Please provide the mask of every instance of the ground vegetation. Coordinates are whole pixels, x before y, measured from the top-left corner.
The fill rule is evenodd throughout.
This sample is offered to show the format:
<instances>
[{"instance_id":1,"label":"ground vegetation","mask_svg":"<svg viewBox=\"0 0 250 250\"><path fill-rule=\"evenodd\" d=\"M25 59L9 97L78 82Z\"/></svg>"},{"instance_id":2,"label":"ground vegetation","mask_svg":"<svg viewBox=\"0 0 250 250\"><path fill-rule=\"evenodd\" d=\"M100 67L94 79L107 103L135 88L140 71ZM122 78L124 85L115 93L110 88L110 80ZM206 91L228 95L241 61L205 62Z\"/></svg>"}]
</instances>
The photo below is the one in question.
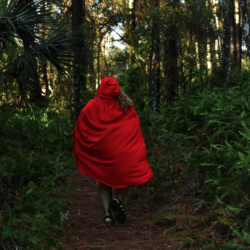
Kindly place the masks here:
<instances>
[{"instance_id":1,"label":"ground vegetation","mask_svg":"<svg viewBox=\"0 0 250 250\"><path fill-rule=\"evenodd\" d=\"M131 1L25 0L0 1L0 211L0 249L93 249L98 247L119 249L120 243L128 248L158 249L248 249L250 245L250 219L249 215L250 201L249 148L250 128L249 111L250 107L249 38L249 2L245 0L155 0L149 1L137 0ZM114 76L123 90L131 99L138 114L147 149L147 156L154 173L154 179L145 186L131 188L124 202L130 219L121 231L117 231L118 226L107 228L103 226L101 206L91 190L83 198L83 189L95 188L95 182L80 175L77 171L72 149L73 128L79 113L89 100L96 97L98 87L103 76ZM101 238L94 245L89 239L90 235ZM117 47L115 42L121 42L124 46ZM107 233L100 236L102 229ZM92 211L97 217L91 218ZM155 242L155 235L160 235ZM149 236L143 237L142 232Z\"/></svg>"}]
</instances>

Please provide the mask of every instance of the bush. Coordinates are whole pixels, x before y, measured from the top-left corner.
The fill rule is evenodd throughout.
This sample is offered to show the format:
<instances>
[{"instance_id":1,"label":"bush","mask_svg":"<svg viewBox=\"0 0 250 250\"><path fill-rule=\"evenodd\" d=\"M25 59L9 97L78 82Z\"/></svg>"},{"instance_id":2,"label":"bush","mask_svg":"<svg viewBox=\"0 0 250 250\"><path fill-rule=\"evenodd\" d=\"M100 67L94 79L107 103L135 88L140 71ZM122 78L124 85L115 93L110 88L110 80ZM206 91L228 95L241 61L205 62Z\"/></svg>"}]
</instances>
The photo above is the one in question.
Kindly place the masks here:
<instances>
[{"instance_id":1,"label":"bush","mask_svg":"<svg viewBox=\"0 0 250 250\"><path fill-rule=\"evenodd\" d=\"M64 221L68 215L63 213L63 208L66 204L64 200L67 195L67 188L63 185L64 181L64 176L75 166L75 162L72 151L72 144L73 126L67 114L60 117L55 112L49 111L48 114L44 111L33 111L29 112L25 111L17 112L13 109L5 105L4 110L0 115L0 161L1 197L4 197L1 203L2 219L1 223L2 239L5 246L11 246L13 241L24 247L30 246L33 249L43 249L62 248L62 246L59 234L64 228Z\"/></svg>"}]
</instances>

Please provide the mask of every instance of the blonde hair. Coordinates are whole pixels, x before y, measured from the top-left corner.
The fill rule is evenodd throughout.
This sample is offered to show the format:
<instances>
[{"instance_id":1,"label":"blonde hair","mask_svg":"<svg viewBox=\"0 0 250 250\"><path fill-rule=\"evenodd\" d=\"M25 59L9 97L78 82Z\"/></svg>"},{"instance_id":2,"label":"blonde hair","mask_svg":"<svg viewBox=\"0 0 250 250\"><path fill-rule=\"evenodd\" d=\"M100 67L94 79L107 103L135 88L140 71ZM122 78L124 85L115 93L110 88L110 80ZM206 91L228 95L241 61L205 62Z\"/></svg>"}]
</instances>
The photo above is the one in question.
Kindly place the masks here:
<instances>
[{"instance_id":1,"label":"blonde hair","mask_svg":"<svg viewBox=\"0 0 250 250\"><path fill-rule=\"evenodd\" d=\"M121 109L122 111L123 109L126 114L127 112L127 111L130 106L134 106L134 104L132 100L121 90L120 91L117 101L117 107Z\"/></svg>"}]
</instances>

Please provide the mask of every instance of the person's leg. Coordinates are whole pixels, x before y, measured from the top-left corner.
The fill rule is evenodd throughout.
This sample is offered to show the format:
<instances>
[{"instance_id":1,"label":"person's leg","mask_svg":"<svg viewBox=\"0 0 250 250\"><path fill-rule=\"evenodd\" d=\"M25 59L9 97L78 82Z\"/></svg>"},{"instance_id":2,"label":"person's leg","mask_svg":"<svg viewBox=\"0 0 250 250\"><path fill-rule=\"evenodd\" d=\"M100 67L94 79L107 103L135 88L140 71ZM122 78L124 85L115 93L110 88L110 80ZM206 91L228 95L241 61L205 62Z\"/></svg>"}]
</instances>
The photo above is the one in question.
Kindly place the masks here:
<instances>
[{"instance_id":1,"label":"person's leg","mask_svg":"<svg viewBox=\"0 0 250 250\"><path fill-rule=\"evenodd\" d=\"M112 201L110 205L111 205L112 210L114 211L116 220L120 223L123 224L126 222L126 215L125 210L122 204L124 196L125 196L128 191L129 188L118 188L120 189L115 189L115 197ZM119 201L120 199L121 203Z\"/></svg>"},{"instance_id":2,"label":"person's leg","mask_svg":"<svg viewBox=\"0 0 250 250\"><path fill-rule=\"evenodd\" d=\"M99 195L104 209L105 213L106 216L111 215L112 215L111 213L111 209L109 204L112 199L112 187L110 187L104 184L100 183L99 184ZM110 219L109 219L110 221L112 220ZM109 222L108 220L107 222Z\"/></svg>"},{"instance_id":3,"label":"person's leg","mask_svg":"<svg viewBox=\"0 0 250 250\"><path fill-rule=\"evenodd\" d=\"M129 189L130 188L123 188L119 189L115 189L115 194L116 198L118 198L122 203L123 201L124 196L127 194L127 193Z\"/></svg>"}]
</instances>

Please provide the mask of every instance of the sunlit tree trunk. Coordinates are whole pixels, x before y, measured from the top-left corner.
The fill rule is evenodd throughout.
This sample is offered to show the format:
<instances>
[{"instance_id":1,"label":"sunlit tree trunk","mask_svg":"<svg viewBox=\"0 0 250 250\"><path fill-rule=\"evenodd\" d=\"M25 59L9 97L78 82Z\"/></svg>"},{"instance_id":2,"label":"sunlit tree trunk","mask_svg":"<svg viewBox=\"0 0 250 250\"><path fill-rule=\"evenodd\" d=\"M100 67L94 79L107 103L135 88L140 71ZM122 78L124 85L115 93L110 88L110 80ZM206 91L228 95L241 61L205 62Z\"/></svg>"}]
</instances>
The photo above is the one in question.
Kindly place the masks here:
<instances>
[{"instance_id":1,"label":"sunlit tree trunk","mask_svg":"<svg viewBox=\"0 0 250 250\"><path fill-rule=\"evenodd\" d=\"M240 7L242 12L243 22L243 27L242 31L246 46L248 53L247 53L249 57L250 49L250 29L249 16L247 8L247 0L240 0ZM250 65L250 61L249 59L249 63ZM250 66L249 67L250 69Z\"/></svg>"},{"instance_id":2,"label":"sunlit tree trunk","mask_svg":"<svg viewBox=\"0 0 250 250\"><path fill-rule=\"evenodd\" d=\"M210 71L212 70L212 47L211 49L212 45L211 47L212 42L210 36L208 28L207 30L207 34L208 32L207 37L207 70ZM211 11L210 7L212 2L211 1L207 1L207 11L209 12Z\"/></svg>"},{"instance_id":3,"label":"sunlit tree trunk","mask_svg":"<svg viewBox=\"0 0 250 250\"><path fill-rule=\"evenodd\" d=\"M238 69L241 69L241 55L242 39L240 23L240 11L239 0L235 0L235 24L236 42L236 52L237 50L236 64Z\"/></svg>"},{"instance_id":4,"label":"sunlit tree trunk","mask_svg":"<svg viewBox=\"0 0 250 250\"><path fill-rule=\"evenodd\" d=\"M219 0L213 0L214 7L213 8L214 18L214 22L215 30L218 31L219 29L219 24L220 26L217 14L218 8L218 6L217 8L219 2L217 1ZM218 35L215 39L214 44L215 59L217 63L217 67L218 66L219 52L219 37Z\"/></svg>"},{"instance_id":5,"label":"sunlit tree trunk","mask_svg":"<svg viewBox=\"0 0 250 250\"><path fill-rule=\"evenodd\" d=\"M85 1L79 0L72 0L72 17L71 24L72 34L74 38L74 44L73 42L74 50L74 67L73 71L74 93L74 116L75 122L80 114L82 108L81 99L82 98L81 94L81 90L86 90L86 70L87 72L86 58L85 39L83 34L80 30L82 25L84 24L85 18Z\"/></svg>"},{"instance_id":6,"label":"sunlit tree trunk","mask_svg":"<svg viewBox=\"0 0 250 250\"><path fill-rule=\"evenodd\" d=\"M212 60L211 51L211 40L208 35L207 42L207 69L210 71L212 68L212 62L211 58Z\"/></svg>"},{"instance_id":7,"label":"sunlit tree trunk","mask_svg":"<svg viewBox=\"0 0 250 250\"><path fill-rule=\"evenodd\" d=\"M50 94L48 82L47 73L47 62L46 60L42 60L41 64L42 63L41 67L42 65L43 80L43 84L44 84L46 89L45 96L48 96Z\"/></svg>"},{"instance_id":8,"label":"sunlit tree trunk","mask_svg":"<svg viewBox=\"0 0 250 250\"><path fill-rule=\"evenodd\" d=\"M104 44L103 49L103 57L105 65L105 70L106 68L105 72L106 70L106 76L109 76L109 71L107 62L106 57L106 48L105 50L106 44Z\"/></svg>"},{"instance_id":9,"label":"sunlit tree trunk","mask_svg":"<svg viewBox=\"0 0 250 250\"><path fill-rule=\"evenodd\" d=\"M199 70L200 69L200 65L199 54L199 44L197 40L195 43L196 60L196 66Z\"/></svg>"},{"instance_id":10,"label":"sunlit tree trunk","mask_svg":"<svg viewBox=\"0 0 250 250\"><path fill-rule=\"evenodd\" d=\"M45 95L46 97L49 96L50 92L49 87L47 73L47 63L46 59L44 59L41 61L41 65L43 77L43 85L45 85L46 90ZM45 25L43 22L42 29L42 38L46 37L45 36ZM46 7L46 3L45 1L43 2L42 11L44 12Z\"/></svg>"},{"instance_id":11,"label":"sunlit tree trunk","mask_svg":"<svg viewBox=\"0 0 250 250\"><path fill-rule=\"evenodd\" d=\"M99 87L100 84L100 61L101 47L101 43L102 39L103 38L99 37L100 41L99 40L98 45L97 60L97 81Z\"/></svg>"},{"instance_id":12,"label":"sunlit tree trunk","mask_svg":"<svg viewBox=\"0 0 250 250\"><path fill-rule=\"evenodd\" d=\"M230 11L230 15L231 31L231 37L230 52L232 69L235 69L237 65L237 55L236 38L236 34L235 11L235 7L234 3L232 3L232 7Z\"/></svg>"}]
</instances>

